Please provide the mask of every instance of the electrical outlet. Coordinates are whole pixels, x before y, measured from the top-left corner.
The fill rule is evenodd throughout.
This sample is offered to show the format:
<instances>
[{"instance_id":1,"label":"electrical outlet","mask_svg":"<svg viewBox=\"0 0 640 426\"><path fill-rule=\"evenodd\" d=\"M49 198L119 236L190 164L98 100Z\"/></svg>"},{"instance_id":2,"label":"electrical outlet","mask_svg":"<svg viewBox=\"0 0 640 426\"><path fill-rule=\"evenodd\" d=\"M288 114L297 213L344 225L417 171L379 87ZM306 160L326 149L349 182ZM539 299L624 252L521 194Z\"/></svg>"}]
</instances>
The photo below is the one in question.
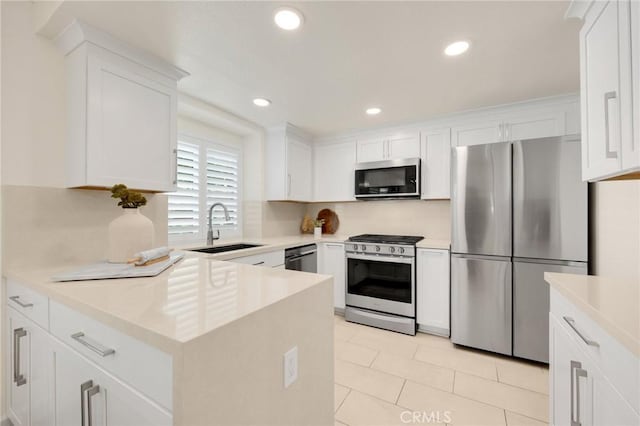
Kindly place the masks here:
<instances>
[{"instance_id":1,"label":"electrical outlet","mask_svg":"<svg viewBox=\"0 0 640 426\"><path fill-rule=\"evenodd\" d=\"M284 354L284 361L283 365L284 369L284 387L287 388L293 383L297 380L298 374L298 347L294 347Z\"/></svg>"}]
</instances>

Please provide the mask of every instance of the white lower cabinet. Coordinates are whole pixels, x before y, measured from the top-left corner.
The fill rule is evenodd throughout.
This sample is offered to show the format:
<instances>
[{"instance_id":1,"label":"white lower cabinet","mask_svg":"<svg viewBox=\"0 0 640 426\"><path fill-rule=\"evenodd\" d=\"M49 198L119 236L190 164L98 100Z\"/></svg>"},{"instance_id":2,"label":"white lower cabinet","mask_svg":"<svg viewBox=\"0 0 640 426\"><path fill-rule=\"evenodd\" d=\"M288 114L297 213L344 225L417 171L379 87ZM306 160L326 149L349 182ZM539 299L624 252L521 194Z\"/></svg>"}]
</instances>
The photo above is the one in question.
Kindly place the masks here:
<instances>
[{"instance_id":1,"label":"white lower cabinet","mask_svg":"<svg viewBox=\"0 0 640 426\"><path fill-rule=\"evenodd\" d=\"M276 268L284 266L284 250L279 250L271 252L263 253L249 256L245 256L232 259L229 259L230 262L246 264L257 266Z\"/></svg>"},{"instance_id":2,"label":"white lower cabinet","mask_svg":"<svg viewBox=\"0 0 640 426\"><path fill-rule=\"evenodd\" d=\"M551 424L559 426L563 425L572 426L577 424L582 426L601 425L631 426L640 424L640 417L593 362L588 355L584 353L575 338L562 322L563 321L551 313L550 320L550 366L551 378L550 382L551 390Z\"/></svg>"},{"instance_id":3,"label":"white lower cabinet","mask_svg":"<svg viewBox=\"0 0 640 426\"><path fill-rule=\"evenodd\" d=\"M55 378L55 417L56 425L73 426L160 426L173 424L171 415L134 390L102 370L72 350L56 341L53 346Z\"/></svg>"},{"instance_id":4,"label":"white lower cabinet","mask_svg":"<svg viewBox=\"0 0 640 426\"><path fill-rule=\"evenodd\" d=\"M52 300L10 279L7 284L8 292L6 301L6 346L8 350L5 383L8 416L14 426L161 426L173 424L172 407L173 373L171 356L140 341L125 335ZM27 314L39 319L36 309L45 309L52 322L44 322L42 326L33 322ZM16 303L25 313L13 307ZM12 294L21 295L17 300Z\"/></svg>"},{"instance_id":5,"label":"white lower cabinet","mask_svg":"<svg viewBox=\"0 0 640 426\"><path fill-rule=\"evenodd\" d=\"M49 425L51 412L49 403L50 379L50 359L49 339L47 333L37 325L9 306L7 312L7 330L8 344L4 347L8 348L9 353L6 359L8 364L6 381L10 381L6 388L8 392L7 399L8 416L14 426L35 425Z\"/></svg>"},{"instance_id":6,"label":"white lower cabinet","mask_svg":"<svg viewBox=\"0 0 640 426\"><path fill-rule=\"evenodd\" d=\"M334 308L344 310L345 306L346 278L345 273L346 273L344 243L324 243L318 245L320 254L318 268L318 272L322 274L332 275L334 279Z\"/></svg>"},{"instance_id":7,"label":"white lower cabinet","mask_svg":"<svg viewBox=\"0 0 640 426\"><path fill-rule=\"evenodd\" d=\"M428 249L417 249L417 270L416 299L417 321L419 330L445 336L450 336L450 259L448 250Z\"/></svg>"}]
</instances>

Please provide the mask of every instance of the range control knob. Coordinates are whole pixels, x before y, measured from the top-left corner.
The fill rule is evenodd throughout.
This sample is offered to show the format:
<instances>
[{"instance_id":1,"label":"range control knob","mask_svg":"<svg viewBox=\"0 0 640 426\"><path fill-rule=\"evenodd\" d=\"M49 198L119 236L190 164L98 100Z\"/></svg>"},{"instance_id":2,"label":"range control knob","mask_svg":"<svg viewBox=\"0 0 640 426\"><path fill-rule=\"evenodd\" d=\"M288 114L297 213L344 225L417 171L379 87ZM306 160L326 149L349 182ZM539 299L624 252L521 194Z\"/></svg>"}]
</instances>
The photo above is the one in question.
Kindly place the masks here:
<instances>
[{"instance_id":1,"label":"range control knob","mask_svg":"<svg viewBox=\"0 0 640 426\"><path fill-rule=\"evenodd\" d=\"M375 249L376 252L380 252L380 246L376 246Z\"/></svg>"},{"instance_id":2,"label":"range control knob","mask_svg":"<svg viewBox=\"0 0 640 426\"><path fill-rule=\"evenodd\" d=\"M399 248L399 251L402 255L405 251L405 249L403 248Z\"/></svg>"},{"instance_id":3,"label":"range control knob","mask_svg":"<svg viewBox=\"0 0 640 426\"><path fill-rule=\"evenodd\" d=\"M361 249L362 251L366 251L367 248L366 245L361 245Z\"/></svg>"},{"instance_id":4,"label":"range control knob","mask_svg":"<svg viewBox=\"0 0 640 426\"><path fill-rule=\"evenodd\" d=\"M395 251L395 247L390 247L389 249L390 253L394 253Z\"/></svg>"},{"instance_id":5,"label":"range control knob","mask_svg":"<svg viewBox=\"0 0 640 426\"><path fill-rule=\"evenodd\" d=\"M358 250L358 245L356 244L354 244L352 248L354 249L352 250Z\"/></svg>"}]
</instances>

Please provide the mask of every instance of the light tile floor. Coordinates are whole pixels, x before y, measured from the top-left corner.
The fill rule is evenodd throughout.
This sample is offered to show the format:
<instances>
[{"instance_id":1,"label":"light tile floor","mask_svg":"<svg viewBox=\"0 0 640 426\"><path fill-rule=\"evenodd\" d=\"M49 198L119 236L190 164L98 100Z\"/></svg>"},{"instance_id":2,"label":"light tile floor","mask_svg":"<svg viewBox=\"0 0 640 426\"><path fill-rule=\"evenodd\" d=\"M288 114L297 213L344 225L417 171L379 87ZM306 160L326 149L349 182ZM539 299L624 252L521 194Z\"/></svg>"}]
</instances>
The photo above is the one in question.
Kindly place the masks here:
<instances>
[{"instance_id":1,"label":"light tile floor","mask_svg":"<svg viewBox=\"0 0 640 426\"><path fill-rule=\"evenodd\" d=\"M342 316L335 316L335 425L358 426L424 424L538 426L548 424L548 369L540 365L455 346L448 339L420 333L414 337L346 322Z\"/></svg>"}]
</instances>

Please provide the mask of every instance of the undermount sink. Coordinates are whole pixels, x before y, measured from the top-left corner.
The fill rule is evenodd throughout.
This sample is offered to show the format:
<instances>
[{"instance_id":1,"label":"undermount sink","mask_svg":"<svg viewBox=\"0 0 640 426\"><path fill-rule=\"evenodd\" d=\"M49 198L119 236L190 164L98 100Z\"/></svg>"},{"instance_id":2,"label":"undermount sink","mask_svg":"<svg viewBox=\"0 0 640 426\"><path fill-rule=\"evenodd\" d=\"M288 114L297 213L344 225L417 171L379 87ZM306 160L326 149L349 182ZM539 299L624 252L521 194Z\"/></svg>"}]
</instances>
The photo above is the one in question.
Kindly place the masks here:
<instances>
[{"instance_id":1,"label":"undermount sink","mask_svg":"<svg viewBox=\"0 0 640 426\"><path fill-rule=\"evenodd\" d=\"M244 249L256 247L260 247L262 245L256 244L237 243L239 244L234 244L222 246L208 247L196 249L190 249L187 251L192 251L213 254Z\"/></svg>"}]
</instances>

